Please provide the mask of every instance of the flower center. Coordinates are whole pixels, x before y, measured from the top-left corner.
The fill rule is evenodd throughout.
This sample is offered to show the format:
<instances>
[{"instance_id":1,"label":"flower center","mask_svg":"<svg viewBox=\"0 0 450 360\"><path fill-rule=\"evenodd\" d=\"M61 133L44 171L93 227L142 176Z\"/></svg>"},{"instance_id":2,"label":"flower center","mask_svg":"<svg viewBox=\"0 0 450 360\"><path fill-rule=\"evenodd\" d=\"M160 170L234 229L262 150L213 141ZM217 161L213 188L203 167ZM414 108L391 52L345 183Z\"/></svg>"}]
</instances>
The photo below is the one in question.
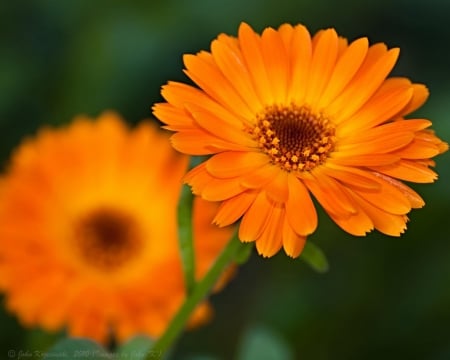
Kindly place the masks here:
<instances>
[{"instance_id":1,"label":"flower center","mask_svg":"<svg viewBox=\"0 0 450 360\"><path fill-rule=\"evenodd\" d=\"M287 171L309 171L326 160L330 152L333 150L335 141L335 128L326 116L321 113L313 113L308 106L280 106L274 105L268 107L261 113L257 117L257 124L251 131L262 150L270 156L273 163L277 164Z\"/></svg>"},{"instance_id":2,"label":"flower center","mask_svg":"<svg viewBox=\"0 0 450 360\"><path fill-rule=\"evenodd\" d=\"M112 271L117 269L138 254L143 244L142 237L135 219L123 212L107 208L100 208L90 213L78 221L75 226L75 241L80 254L84 261L89 265L103 271Z\"/></svg>"}]
</instances>

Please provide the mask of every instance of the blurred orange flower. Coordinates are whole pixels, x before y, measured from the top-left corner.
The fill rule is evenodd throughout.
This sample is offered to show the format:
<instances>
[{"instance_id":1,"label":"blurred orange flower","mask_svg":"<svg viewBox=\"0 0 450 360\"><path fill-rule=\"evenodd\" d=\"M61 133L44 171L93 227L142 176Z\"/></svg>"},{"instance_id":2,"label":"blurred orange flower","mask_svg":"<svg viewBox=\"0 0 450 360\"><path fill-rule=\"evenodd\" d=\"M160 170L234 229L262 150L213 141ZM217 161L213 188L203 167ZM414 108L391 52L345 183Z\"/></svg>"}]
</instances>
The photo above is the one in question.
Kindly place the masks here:
<instances>
[{"instance_id":1,"label":"blurred orange flower","mask_svg":"<svg viewBox=\"0 0 450 360\"><path fill-rule=\"evenodd\" d=\"M437 176L430 168L434 163L431 158L447 150L448 146L427 129L432 123L426 119L404 119L422 105L429 95L426 87L402 77L387 78L399 55L399 49L389 49L381 43L370 46L366 37L349 43L332 29L323 30L312 36L304 26L284 24L277 29L267 28L259 36L249 25L242 23L237 38L223 34L211 43L211 51L184 56L185 72L198 87L170 81L161 91L167 102L154 105L154 115L166 124L166 128L176 132L172 137L173 146L181 152L194 155L214 155L189 172L185 179L195 193L208 200L223 202L214 220L223 227L240 219L239 235L242 242L255 241L258 252L269 258L283 247L288 256L297 257L301 253L307 236L315 231L318 220L311 194L338 225L350 234L363 235L375 228L385 234L398 236L406 229L407 215L411 209L423 207L424 200L400 180L422 183L433 182Z\"/></svg>"},{"instance_id":2,"label":"blurred orange flower","mask_svg":"<svg viewBox=\"0 0 450 360\"><path fill-rule=\"evenodd\" d=\"M105 112L96 120L83 117L76 118L71 125L60 129L42 129L36 138L26 140L14 153L9 168L0 181L0 287L6 295L6 305L26 326L39 325L48 330L58 330L66 325L69 335L88 337L104 343L112 337L122 341L138 333L156 337L162 333L185 298L185 288L178 248L177 207L181 186L181 180L187 168L188 157L178 153L170 146L167 135L154 124L145 121L131 131L119 116L111 112ZM198 269L197 278L201 278L230 237L232 229L219 230L211 225L212 217L210 207L216 209L218 205L195 199L196 211L194 217L204 224L199 229L194 225L195 255ZM206 321L209 315L209 306L204 302L191 317L191 324ZM216 247L204 252L201 242L212 240L208 235L215 236Z\"/></svg>"}]
</instances>

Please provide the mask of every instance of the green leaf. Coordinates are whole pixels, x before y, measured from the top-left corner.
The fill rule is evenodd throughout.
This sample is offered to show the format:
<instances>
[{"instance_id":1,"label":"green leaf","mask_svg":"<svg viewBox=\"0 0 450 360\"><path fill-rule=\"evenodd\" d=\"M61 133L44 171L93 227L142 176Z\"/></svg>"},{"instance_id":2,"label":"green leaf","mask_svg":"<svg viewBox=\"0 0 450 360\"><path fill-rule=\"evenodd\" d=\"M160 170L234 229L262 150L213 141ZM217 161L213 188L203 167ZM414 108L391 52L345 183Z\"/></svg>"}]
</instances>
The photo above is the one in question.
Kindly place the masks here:
<instances>
[{"instance_id":1,"label":"green leaf","mask_svg":"<svg viewBox=\"0 0 450 360\"><path fill-rule=\"evenodd\" d=\"M45 353L43 359L68 359L66 360L75 359L104 360L112 359L114 358L113 354L108 353L103 347L91 340L80 338L65 338L57 343Z\"/></svg>"},{"instance_id":2,"label":"green leaf","mask_svg":"<svg viewBox=\"0 0 450 360\"><path fill-rule=\"evenodd\" d=\"M195 285L195 256L193 246L192 216L193 195L190 188L185 184L182 189L180 200L178 206L178 218L179 240L179 245L185 280L187 295L191 292Z\"/></svg>"},{"instance_id":3,"label":"green leaf","mask_svg":"<svg viewBox=\"0 0 450 360\"><path fill-rule=\"evenodd\" d=\"M236 254L234 259L237 264L244 264L249 258L251 256L254 245L254 243L242 243L241 247L237 250Z\"/></svg>"},{"instance_id":4,"label":"green leaf","mask_svg":"<svg viewBox=\"0 0 450 360\"><path fill-rule=\"evenodd\" d=\"M36 355L40 352L44 353L48 349L52 346L59 341L64 338L63 332L54 333L52 332L48 332L38 328L27 330L26 335L26 341L25 339L26 348L31 349L36 349ZM35 356L38 358L44 356L42 355L40 356Z\"/></svg>"},{"instance_id":5,"label":"green leaf","mask_svg":"<svg viewBox=\"0 0 450 360\"><path fill-rule=\"evenodd\" d=\"M310 241L307 241L303 250L300 256L300 258L308 264L312 268L316 271L320 273L326 273L329 269L329 264L325 255L323 251L316 245Z\"/></svg>"},{"instance_id":6,"label":"green leaf","mask_svg":"<svg viewBox=\"0 0 450 360\"><path fill-rule=\"evenodd\" d=\"M161 359L162 357L161 352L152 350L151 349L154 343L154 340L144 335L140 335L132 338L118 349L116 357L118 359L136 360L153 359Z\"/></svg>"},{"instance_id":7,"label":"green leaf","mask_svg":"<svg viewBox=\"0 0 450 360\"><path fill-rule=\"evenodd\" d=\"M257 327L252 327L245 333L238 351L237 359L240 360L293 360L294 358L293 353L290 347L282 338L272 331L264 327L259 326Z\"/></svg>"}]
</instances>

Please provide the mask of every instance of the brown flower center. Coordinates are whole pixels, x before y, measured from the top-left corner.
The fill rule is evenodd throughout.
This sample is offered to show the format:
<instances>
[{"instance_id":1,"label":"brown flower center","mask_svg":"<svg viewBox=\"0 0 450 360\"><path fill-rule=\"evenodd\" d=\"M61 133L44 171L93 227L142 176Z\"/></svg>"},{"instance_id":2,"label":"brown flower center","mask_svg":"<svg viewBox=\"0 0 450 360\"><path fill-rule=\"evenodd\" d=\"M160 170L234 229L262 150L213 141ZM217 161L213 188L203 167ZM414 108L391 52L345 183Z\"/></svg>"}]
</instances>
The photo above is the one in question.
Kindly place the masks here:
<instances>
[{"instance_id":1,"label":"brown flower center","mask_svg":"<svg viewBox=\"0 0 450 360\"><path fill-rule=\"evenodd\" d=\"M76 245L82 258L88 265L103 271L112 271L119 268L138 254L143 244L143 240L137 223L134 218L123 212L107 208L100 208L88 214L77 222L75 226L75 237Z\"/></svg>"},{"instance_id":2,"label":"brown flower center","mask_svg":"<svg viewBox=\"0 0 450 360\"><path fill-rule=\"evenodd\" d=\"M326 160L330 152L333 150L335 141L335 128L326 116L321 113L313 113L308 106L278 106L274 105L268 107L261 113L257 117L257 124L251 131L263 151L269 155L273 163L277 164L287 171L309 171Z\"/></svg>"}]
</instances>

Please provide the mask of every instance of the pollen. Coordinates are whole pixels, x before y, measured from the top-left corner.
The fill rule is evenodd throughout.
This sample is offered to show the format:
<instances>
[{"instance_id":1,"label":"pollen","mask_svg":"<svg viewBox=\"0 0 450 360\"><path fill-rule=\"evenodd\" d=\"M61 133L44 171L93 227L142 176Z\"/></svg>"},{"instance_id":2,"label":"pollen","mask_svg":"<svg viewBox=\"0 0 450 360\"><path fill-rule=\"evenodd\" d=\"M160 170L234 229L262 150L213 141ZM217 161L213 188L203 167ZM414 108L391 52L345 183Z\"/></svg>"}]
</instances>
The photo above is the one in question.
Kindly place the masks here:
<instances>
[{"instance_id":1,"label":"pollen","mask_svg":"<svg viewBox=\"0 0 450 360\"><path fill-rule=\"evenodd\" d=\"M294 105L286 106L282 106L273 105L265 108L264 111L257 115L256 121L256 125L251 131L255 139L257 140L262 151L266 153L271 159L272 163L277 164L283 169L287 171L310 171L315 167L325 162L331 152L333 151L335 142L335 129L332 123L326 115L314 112L307 106L298 106Z\"/></svg>"}]
</instances>

